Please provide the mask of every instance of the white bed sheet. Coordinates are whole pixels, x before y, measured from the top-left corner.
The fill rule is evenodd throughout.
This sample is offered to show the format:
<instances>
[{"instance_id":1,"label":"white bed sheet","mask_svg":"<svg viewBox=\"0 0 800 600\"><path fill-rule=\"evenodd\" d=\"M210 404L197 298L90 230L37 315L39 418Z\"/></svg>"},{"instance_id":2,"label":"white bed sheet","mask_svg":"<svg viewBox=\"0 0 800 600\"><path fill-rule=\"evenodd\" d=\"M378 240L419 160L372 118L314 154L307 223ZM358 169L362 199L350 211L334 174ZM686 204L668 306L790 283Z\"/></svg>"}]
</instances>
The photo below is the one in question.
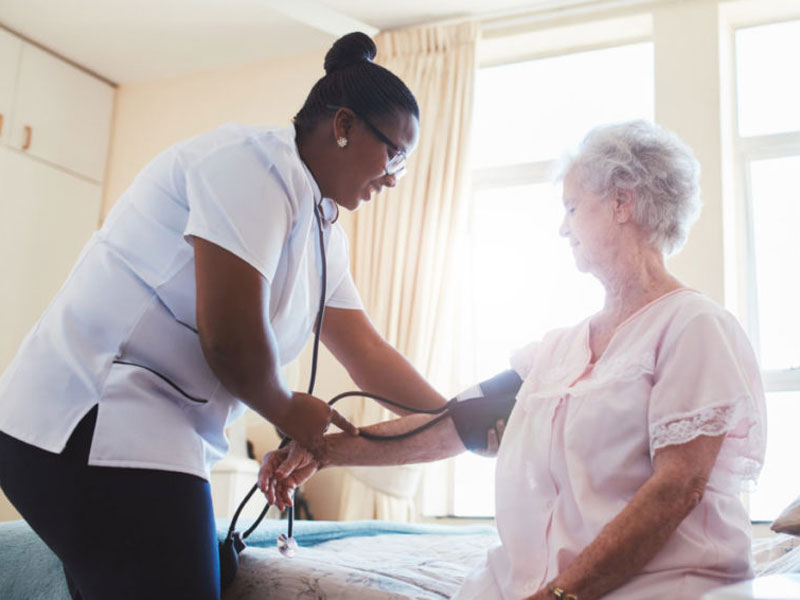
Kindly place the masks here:
<instances>
[{"instance_id":1,"label":"white bed sheet","mask_svg":"<svg viewBox=\"0 0 800 600\"><path fill-rule=\"evenodd\" d=\"M423 600L442 600L453 595L469 571L484 560L488 549L500 542L496 534L442 535L385 534L368 537L345 538L299 549L297 556L285 558L274 548L248 548L241 554L240 566L235 581L223 596L223 600L396 600L408 598Z\"/></svg>"},{"instance_id":2,"label":"white bed sheet","mask_svg":"<svg viewBox=\"0 0 800 600\"><path fill-rule=\"evenodd\" d=\"M458 588L468 572L483 561L489 548L500 542L495 532L471 535L391 534L339 539L300 549L294 558L283 557L275 548L248 548L242 553L240 566L235 583L223 594L223 600L398 600L402 599L439 600L450 598ZM753 542L756 576L800 572L800 537L779 535Z\"/></svg>"}]
</instances>

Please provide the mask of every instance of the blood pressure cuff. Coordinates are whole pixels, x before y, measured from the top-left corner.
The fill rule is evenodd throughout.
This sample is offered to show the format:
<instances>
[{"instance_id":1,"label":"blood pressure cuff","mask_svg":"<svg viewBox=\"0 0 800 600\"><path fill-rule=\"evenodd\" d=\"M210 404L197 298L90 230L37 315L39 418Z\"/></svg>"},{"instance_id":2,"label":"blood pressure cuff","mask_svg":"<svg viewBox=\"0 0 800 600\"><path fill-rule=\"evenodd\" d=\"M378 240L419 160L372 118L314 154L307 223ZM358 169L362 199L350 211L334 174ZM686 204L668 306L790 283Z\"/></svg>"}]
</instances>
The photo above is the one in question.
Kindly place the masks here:
<instances>
[{"instance_id":1,"label":"blood pressure cuff","mask_svg":"<svg viewBox=\"0 0 800 600\"><path fill-rule=\"evenodd\" d=\"M486 450L488 432L496 426L497 421L507 422L516 401L516 395L522 384L522 379L514 370L507 370L460 393L449 402L448 412L465 447L470 450Z\"/></svg>"}]
</instances>

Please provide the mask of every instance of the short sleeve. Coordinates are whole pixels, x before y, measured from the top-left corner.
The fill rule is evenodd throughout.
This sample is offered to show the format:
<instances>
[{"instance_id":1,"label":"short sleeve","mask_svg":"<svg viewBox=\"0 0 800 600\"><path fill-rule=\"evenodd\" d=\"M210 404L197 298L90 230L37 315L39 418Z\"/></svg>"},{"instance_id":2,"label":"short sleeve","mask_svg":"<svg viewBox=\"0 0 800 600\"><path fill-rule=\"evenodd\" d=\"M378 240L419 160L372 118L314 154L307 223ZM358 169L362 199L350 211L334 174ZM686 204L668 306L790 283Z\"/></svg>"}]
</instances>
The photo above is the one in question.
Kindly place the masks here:
<instances>
[{"instance_id":1,"label":"short sleeve","mask_svg":"<svg viewBox=\"0 0 800 600\"><path fill-rule=\"evenodd\" d=\"M334 224L331 231L328 250L329 290L326 300L326 306L347 309L363 309L363 304L352 277L349 267L349 249L346 235L340 225Z\"/></svg>"},{"instance_id":2,"label":"short sleeve","mask_svg":"<svg viewBox=\"0 0 800 600\"><path fill-rule=\"evenodd\" d=\"M649 408L649 428L651 457L659 449L666 446L686 443L702 435L725 437L716 465L729 473L745 479L755 479L763 463L765 444L765 401L758 366L750 344L735 319L726 313L703 313L692 318L675 334L666 336L656 363Z\"/></svg>"},{"instance_id":3,"label":"short sleeve","mask_svg":"<svg viewBox=\"0 0 800 600\"><path fill-rule=\"evenodd\" d=\"M512 353L510 360L510 367L524 380L527 378L533 368L540 342L536 341L526 345Z\"/></svg>"},{"instance_id":4,"label":"short sleeve","mask_svg":"<svg viewBox=\"0 0 800 600\"><path fill-rule=\"evenodd\" d=\"M288 192L274 166L268 164L245 142L216 150L186 171L186 194L189 207L189 217L183 236L191 242L191 237L199 237L220 246L252 265L270 282L274 279L282 251L289 238L293 221L292 201Z\"/></svg>"},{"instance_id":5,"label":"short sleeve","mask_svg":"<svg viewBox=\"0 0 800 600\"><path fill-rule=\"evenodd\" d=\"M347 270L336 287L332 291L326 301L326 306L335 308L352 309L363 309L363 304L360 297L349 270Z\"/></svg>"}]
</instances>

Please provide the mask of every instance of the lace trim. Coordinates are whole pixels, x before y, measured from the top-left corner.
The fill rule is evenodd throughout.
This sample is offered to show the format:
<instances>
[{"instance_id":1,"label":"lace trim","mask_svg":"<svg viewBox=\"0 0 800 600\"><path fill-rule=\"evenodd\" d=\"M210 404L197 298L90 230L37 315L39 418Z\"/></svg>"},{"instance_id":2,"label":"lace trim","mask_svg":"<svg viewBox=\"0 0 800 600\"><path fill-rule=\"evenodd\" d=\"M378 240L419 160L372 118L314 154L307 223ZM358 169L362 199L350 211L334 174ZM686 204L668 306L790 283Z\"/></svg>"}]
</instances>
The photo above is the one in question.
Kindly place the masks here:
<instances>
[{"instance_id":1,"label":"lace trim","mask_svg":"<svg viewBox=\"0 0 800 600\"><path fill-rule=\"evenodd\" d=\"M655 353L647 352L636 358L632 358L628 356L622 356L607 360L601 359L596 366L592 378L583 380L570 391L574 394L607 386L610 382L619 383L633 380L643 375L648 375L653 373L655 369ZM551 388L560 384L566 386L578 375L574 366L566 366L560 365L542 373L537 378L539 386Z\"/></svg>"},{"instance_id":2,"label":"lace trim","mask_svg":"<svg viewBox=\"0 0 800 600\"><path fill-rule=\"evenodd\" d=\"M666 417L650 425L651 454L662 447L687 443L702 435L715 436L731 433L743 424L746 429L734 436L728 436L724 441L717 459L717 465L734 477L746 480L756 480L760 472L763 460L759 450L762 446L762 430L758 426L756 413L747 410L752 403L750 396L741 396L732 403L703 408L688 414Z\"/></svg>"},{"instance_id":3,"label":"lace trim","mask_svg":"<svg viewBox=\"0 0 800 600\"><path fill-rule=\"evenodd\" d=\"M684 444L701 435L716 436L725 433L734 427L734 416L738 412L736 404L724 405L704 408L692 413L675 417L667 417L650 426L651 444L655 449L670 445Z\"/></svg>"},{"instance_id":4,"label":"lace trim","mask_svg":"<svg viewBox=\"0 0 800 600\"><path fill-rule=\"evenodd\" d=\"M655 354L652 350L642 354L636 359L632 359L627 356L619 356L611 360L604 361L602 357L595 368L594 374L597 379L604 383L609 380L620 381L629 381L635 379L643 374L652 374L655 370Z\"/></svg>"}]
</instances>

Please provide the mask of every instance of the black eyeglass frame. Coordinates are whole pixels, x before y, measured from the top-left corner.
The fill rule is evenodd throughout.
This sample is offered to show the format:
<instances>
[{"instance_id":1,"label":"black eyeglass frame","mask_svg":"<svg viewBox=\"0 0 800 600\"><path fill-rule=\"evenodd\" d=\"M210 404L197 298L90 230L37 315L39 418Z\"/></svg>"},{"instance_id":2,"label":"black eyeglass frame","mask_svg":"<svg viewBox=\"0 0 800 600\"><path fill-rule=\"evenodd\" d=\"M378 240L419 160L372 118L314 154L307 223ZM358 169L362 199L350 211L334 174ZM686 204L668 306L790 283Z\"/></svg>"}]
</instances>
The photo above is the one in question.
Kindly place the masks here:
<instances>
[{"instance_id":1,"label":"black eyeglass frame","mask_svg":"<svg viewBox=\"0 0 800 600\"><path fill-rule=\"evenodd\" d=\"M382 142L392 149L396 153L388 161L385 168L385 175L390 176L396 176L404 170L407 159L407 154L387 136L377 128L374 124L351 108L342 106L328 104L326 108L333 111L343 108L347 108L368 127L373 134Z\"/></svg>"}]
</instances>

